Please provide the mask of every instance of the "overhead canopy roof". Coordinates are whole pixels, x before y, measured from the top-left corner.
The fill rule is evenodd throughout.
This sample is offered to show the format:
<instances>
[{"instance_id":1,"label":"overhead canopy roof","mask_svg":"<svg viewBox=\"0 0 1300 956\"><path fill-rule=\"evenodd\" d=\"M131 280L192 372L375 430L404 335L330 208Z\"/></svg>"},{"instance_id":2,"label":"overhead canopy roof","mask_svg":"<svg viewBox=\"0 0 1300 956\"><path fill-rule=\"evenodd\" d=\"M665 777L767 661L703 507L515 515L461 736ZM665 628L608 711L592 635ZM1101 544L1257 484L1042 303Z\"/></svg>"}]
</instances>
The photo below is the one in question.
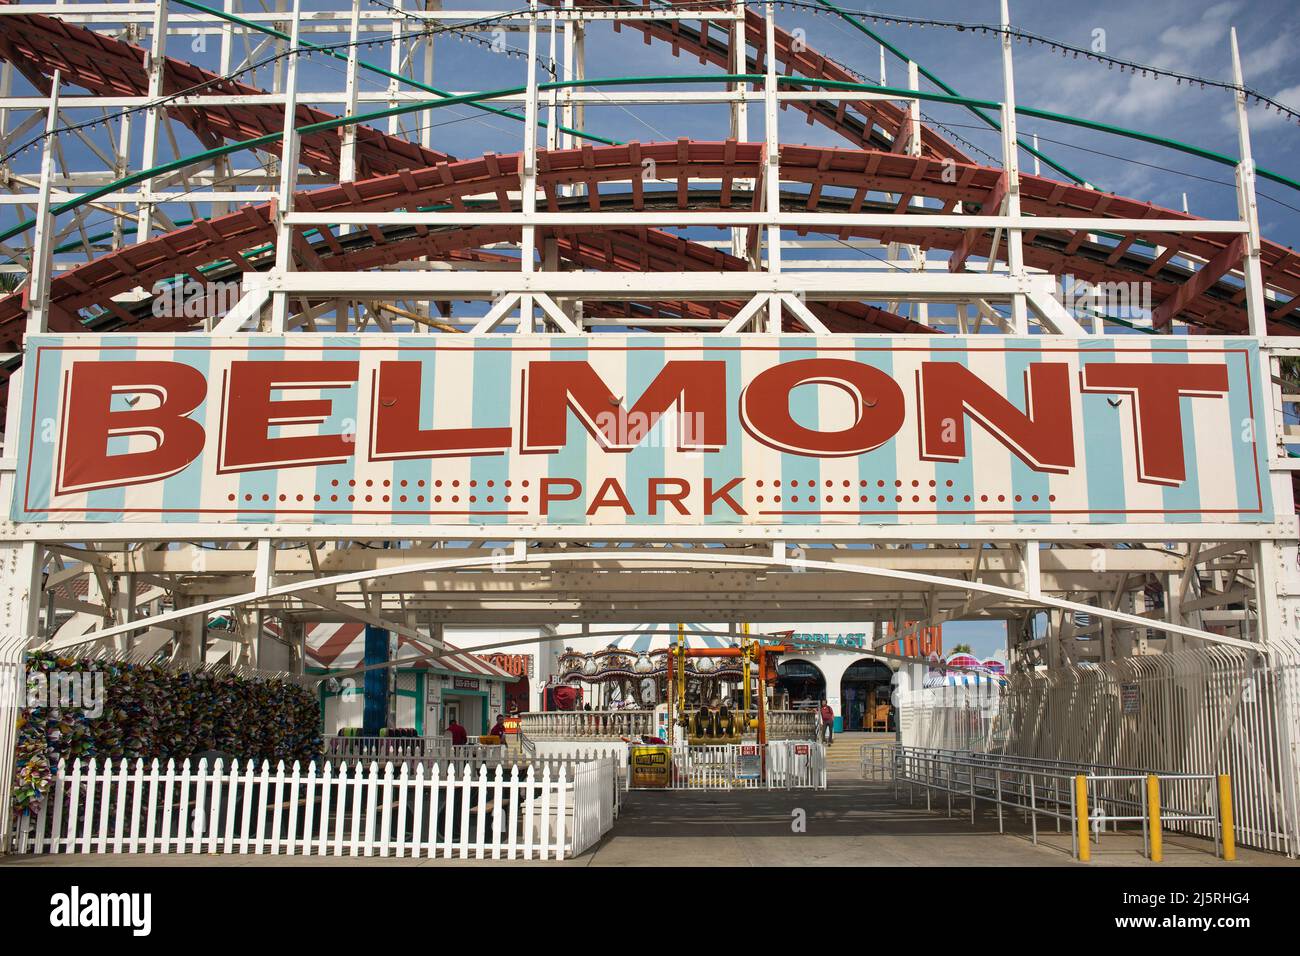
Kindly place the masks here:
<instances>
[{"instance_id":1,"label":"overhead canopy roof","mask_svg":"<svg viewBox=\"0 0 1300 956\"><path fill-rule=\"evenodd\" d=\"M364 661L365 624L349 622L345 623L316 623L308 629L306 637L306 654L308 665L333 670L347 669L362 666ZM438 656L423 657L434 653L434 649L430 644L397 634L398 645L395 660L411 659L409 667L453 675L473 677L512 683L519 678L499 667L471 653L448 647L450 652Z\"/></svg>"}]
</instances>

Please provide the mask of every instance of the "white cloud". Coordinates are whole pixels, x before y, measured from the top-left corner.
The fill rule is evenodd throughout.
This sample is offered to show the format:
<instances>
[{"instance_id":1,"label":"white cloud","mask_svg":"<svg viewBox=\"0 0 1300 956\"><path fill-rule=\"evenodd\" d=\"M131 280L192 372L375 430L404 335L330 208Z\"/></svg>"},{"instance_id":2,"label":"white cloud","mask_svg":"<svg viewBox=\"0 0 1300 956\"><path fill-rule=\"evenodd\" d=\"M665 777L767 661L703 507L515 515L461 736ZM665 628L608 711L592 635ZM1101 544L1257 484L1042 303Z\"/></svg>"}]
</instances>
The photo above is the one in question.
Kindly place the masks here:
<instances>
[{"instance_id":1,"label":"white cloud","mask_svg":"<svg viewBox=\"0 0 1300 956\"><path fill-rule=\"evenodd\" d=\"M1208 8L1197 22L1185 25L1174 25L1163 31L1160 37L1162 43L1187 55L1198 53L1225 39L1228 28L1228 20L1242 5L1237 2L1225 2Z\"/></svg>"},{"instance_id":2,"label":"white cloud","mask_svg":"<svg viewBox=\"0 0 1300 956\"><path fill-rule=\"evenodd\" d=\"M1260 49L1243 53L1243 70L1248 82L1257 77L1262 77L1293 60L1296 41L1296 35L1290 31L1284 31Z\"/></svg>"}]
</instances>

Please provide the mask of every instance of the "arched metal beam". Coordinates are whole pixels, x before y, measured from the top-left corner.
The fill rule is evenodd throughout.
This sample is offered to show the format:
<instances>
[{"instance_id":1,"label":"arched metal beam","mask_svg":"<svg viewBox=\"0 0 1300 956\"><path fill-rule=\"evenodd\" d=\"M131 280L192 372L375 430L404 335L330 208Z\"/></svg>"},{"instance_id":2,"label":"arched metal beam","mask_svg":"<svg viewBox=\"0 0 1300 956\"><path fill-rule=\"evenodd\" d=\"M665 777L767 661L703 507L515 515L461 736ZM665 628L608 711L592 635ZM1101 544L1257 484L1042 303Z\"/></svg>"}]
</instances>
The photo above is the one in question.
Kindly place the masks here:
<instances>
[{"instance_id":1,"label":"arched metal beam","mask_svg":"<svg viewBox=\"0 0 1300 956\"><path fill-rule=\"evenodd\" d=\"M1099 617L1130 626L1161 631L1214 643L1267 652L1267 646L1203 630L1012 588L918 572L851 565L786 556L784 545L778 542L771 557L725 555L691 552L646 551L618 549L567 554L550 552L534 556L520 543L510 555L494 554L479 558L461 558L418 562L408 565L352 572L270 587L229 598L206 602L114 626L63 642L47 641L39 650L54 651L134 632L211 611L244 606L275 598L293 598L301 593L405 574L480 568L525 567L533 563L589 562L595 560L642 560L664 564L737 565L765 569L774 568L809 569L865 575L932 587L940 587L996 596L1027 607L1050 608Z\"/></svg>"}]
</instances>

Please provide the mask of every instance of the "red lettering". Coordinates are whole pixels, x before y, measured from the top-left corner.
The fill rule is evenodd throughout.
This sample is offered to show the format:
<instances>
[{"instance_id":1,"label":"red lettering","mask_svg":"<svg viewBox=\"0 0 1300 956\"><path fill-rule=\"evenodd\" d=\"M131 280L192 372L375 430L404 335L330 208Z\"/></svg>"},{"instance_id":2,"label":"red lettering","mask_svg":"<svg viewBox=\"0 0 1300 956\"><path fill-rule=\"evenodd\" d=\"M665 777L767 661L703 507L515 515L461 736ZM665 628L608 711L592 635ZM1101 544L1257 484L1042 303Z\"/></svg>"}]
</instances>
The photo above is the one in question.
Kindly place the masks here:
<instances>
[{"instance_id":1,"label":"red lettering","mask_svg":"<svg viewBox=\"0 0 1300 956\"><path fill-rule=\"evenodd\" d=\"M422 365L417 362L385 361L380 363L376 385L372 388L374 407L371 435L371 458L377 460L501 454L509 449L512 439L510 427L435 428L420 429Z\"/></svg>"},{"instance_id":2,"label":"red lettering","mask_svg":"<svg viewBox=\"0 0 1300 956\"><path fill-rule=\"evenodd\" d=\"M223 413L223 440L218 471L237 471L334 463L346 460L353 454L354 443L343 435L313 435L270 437L270 428L297 425L318 425L330 418L332 403L329 399L274 399L274 392L352 387L358 377L358 362L351 361L234 361L231 365L224 388Z\"/></svg>"},{"instance_id":3,"label":"red lettering","mask_svg":"<svg viewBox=\"0 0 1300 956\"><path fill-rule=\"evenodd\" d=\"M659 503L672 504L680 515L686 515L690 513L682 501L690 494L690 483L684 479L668 478L650 478L648 484L648 497L649 513L657 516ZM673 485L677 486L675 491L669 491L661 490Z\"/></svg>"},{"instance_id":4,"label":"red lettering","mask_svg":"<svg viewBox=\"0 0 1300 956\"><path fill-rule=\"evenodd\" d=\"M1131 396L1139 481L1173 486L1187 480L1182 430L1181 397L1219 398L1228 391L1228 368L1222 364L1118 363L1095 362L1084 366L1081 371L1082 390L1086 392L1121 393Z\"/></svg>"},{"instance_id":5,"label":"red lettering","mask_svg":"<svg viewBox=\"0 0 1300 956\"><path fill-rule=\"evenodd\" d=\"M634 509L617 479L609 477L603 481L586 513L589 517L594 515L598 509L606 507L616 507L622 510L625 515L630 516L634 514Z\"/></svg>"},{"instance_id":6,"label":"red lettering","mask_svg":"<svg viewBox=\"0 0 1300 956\"><path fill-rule=\"evenodd\" d=\"M731 495L731 491L735 489L743 482L743 478L734 478L715 490L712 478L705 478L704 512L707 516L713 514L713 507L716 501L725 501L738 516L748 514L743 508Z\"/></svg>"},{"instance_id":7,"label":"red lettering","mask_svg":"<svg viewBox=\"0 0 1300 956\"><path fill-rule=\"evenodd\" d=\"M542 478L540 482L540 494L539 503L541 515L548 515L551 501L572 501L578 498L582 489L581 485L577 480L569 478ZM561 493L552 493L552 487L567 486L567 492Z\"/></svg>"},{"instance_id":8,"label":"red lettering","mask_svg":"<svg viewBox=\"0 0 1300 956\"><path fill-rule=\"evenodd\" d=\"M567 443L567 411L571 408L602 449L628 453L670 407L676 407L679 422L678 451L715 451L726 445L726 374L724 361L668 361L632 407L628 410L586 361L547 361L530 363L524 374L521 451L527 453L556 452Z\"/></svg>"},{"instance_id":9,"label":"red lettering","mask_svg":"<svg viewBox=\"0 0 1300 956\"><path fill-rule=\"evenodd\" d=\"M920 455L925 460L956 461L966 456L965 419L967 414L1031 467L1040 472L1066 472L1075 465L1070 394L1069 365L1062 363L1031 362L1026 374L1026 409L1024 413L965 366L956 362L923 362L918 373L918 403L921 422Z\"/></svg>"},{"instance_id":10,"label":"red lettering","mask_svg":"<svg viewBox=\"0 0 1300 956\"><path fill-rule=\"evenodd\" d=\"M741 394L741 418L746 431L763 444L780 450L813 457L843 457L863 454L886 443L903 425L905 411L902 391L891 377L875 367L845 359L799 359L761 371ZM836 431L821 431L808 428L796 422L790 412L789 397L795 387L809 384L831 385L847 392L854 404L854 421L849 427Z\"/></svg>"},{"instance_id":11,"label":"red lettering","mask_svg":"<svg viewBox=\"0 0 1300 956\"><path fill-rule=\"evenodd\" d=\"M162 361L75 362L64 381L64 417L60 446L58 494L157 481L179 473L202 453L205 432L199 423L187 417L205 400L206 382L202 372L182 363ZM149 450L109 454L110 439L144 435L154 443ZM157 400L157 406L113 410L113 396L151 396Z\"/></svg>"}]
</instances>

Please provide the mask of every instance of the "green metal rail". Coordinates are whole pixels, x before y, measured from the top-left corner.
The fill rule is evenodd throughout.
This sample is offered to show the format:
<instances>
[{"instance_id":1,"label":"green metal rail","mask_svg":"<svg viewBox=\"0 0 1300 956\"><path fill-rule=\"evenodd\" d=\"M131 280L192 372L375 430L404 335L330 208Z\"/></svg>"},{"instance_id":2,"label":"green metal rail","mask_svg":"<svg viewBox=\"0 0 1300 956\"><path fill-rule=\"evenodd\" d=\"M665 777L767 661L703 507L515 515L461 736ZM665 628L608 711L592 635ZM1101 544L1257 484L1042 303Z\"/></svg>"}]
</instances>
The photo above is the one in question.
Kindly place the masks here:
<instances>
[{"instance_id":1,"label":"green metal rail","mask_svg":"<svg viewBox=\"0 0 1300 956\"><path fill-rule=\"evenodd\" d=\"M170 0L170 2L186 7L287 42L292 42L292 38L283 32L227 12L188 0ZM450 93L358 58L358 67L388 79L403 83L439 97L452 97ZM347 63L349 57L330 47L324 47L303 40L300 36L298 46L311 52L324 54ZM619 141L559 125L559 131L606 145L620 145ZM525 122L525 118L508 110L471 103L475 108L520 122ZM544 128L549 125L546 121L538 119L537 125Z\"/></svg>"}]
</instances>

